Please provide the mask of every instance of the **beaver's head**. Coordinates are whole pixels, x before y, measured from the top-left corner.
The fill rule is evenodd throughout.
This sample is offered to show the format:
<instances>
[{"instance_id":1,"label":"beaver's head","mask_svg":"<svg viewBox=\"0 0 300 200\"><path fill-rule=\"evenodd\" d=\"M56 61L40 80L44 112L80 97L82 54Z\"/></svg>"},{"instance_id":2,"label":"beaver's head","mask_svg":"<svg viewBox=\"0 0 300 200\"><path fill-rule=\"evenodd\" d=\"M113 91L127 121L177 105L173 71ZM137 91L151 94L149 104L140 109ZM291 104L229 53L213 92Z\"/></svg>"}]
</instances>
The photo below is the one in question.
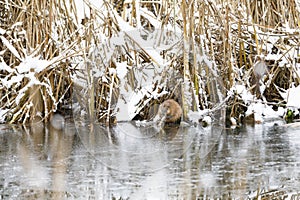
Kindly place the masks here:
<instances>
[{"instance_id":1,"label":"beaver's head","mask_svg":"<svg viewBox=\"0 0 300 200\"><path fill-rule=\"evenodd\" d=\"M162 113L167 115L171 113L171 107L170 102L166 101L161 105L161 109Z\"/></svg>"}]
</instances>

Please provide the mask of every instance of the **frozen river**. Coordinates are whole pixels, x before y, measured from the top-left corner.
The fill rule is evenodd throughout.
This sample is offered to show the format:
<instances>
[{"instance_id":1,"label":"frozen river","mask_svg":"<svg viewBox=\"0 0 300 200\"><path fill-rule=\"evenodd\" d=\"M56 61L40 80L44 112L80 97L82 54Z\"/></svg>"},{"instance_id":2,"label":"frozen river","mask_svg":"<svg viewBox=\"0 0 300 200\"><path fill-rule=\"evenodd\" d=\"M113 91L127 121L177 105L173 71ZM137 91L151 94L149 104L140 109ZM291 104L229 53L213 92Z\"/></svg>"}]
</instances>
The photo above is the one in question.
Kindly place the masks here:
<instances>
[{"instance_id":1,"label":"frozen river","mask_svg":"<svg viewBox=\"0 0 300 200\"><path fill-rule=\"evenodd\" d=\"M223 199L253 199L257 196L264 197L296 195L300 187L300 128L286 127L272 123L259 124L254 127L248 126L234 130L226 130L217 125L208 128L196 127L175 127L163 130L159 130L153 127L138 127L133 123L121 123L114 127L108 128L97 125L77 124L71 121L66 121L64 129L59 131L50 125L36 124L32 127L27 127L0 125L0 199L7 199L172 199L210 199L219 197Z\"/></svg>"}]
</instances>

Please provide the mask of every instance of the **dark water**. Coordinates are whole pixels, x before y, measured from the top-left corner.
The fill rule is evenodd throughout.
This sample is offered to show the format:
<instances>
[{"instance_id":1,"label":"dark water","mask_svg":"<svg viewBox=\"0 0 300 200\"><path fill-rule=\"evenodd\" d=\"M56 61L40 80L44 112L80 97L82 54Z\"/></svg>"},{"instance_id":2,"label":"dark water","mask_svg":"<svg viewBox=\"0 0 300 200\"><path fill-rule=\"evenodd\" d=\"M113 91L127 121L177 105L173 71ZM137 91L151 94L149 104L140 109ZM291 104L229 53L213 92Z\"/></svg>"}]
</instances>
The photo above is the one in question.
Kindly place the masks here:
<instances>
[{"instance_id":1,"label":"dark water","mask_svg":"<svg viewBox=\"0 0 300 200\"><path fill-rule=\"evenodd\" d=\"M255 199L255 197L270 197L278 196L295 197L300 190L300 127L286 127L272 123L268 123L254 127L248 126L234 130L225 130L218 125L207 128L197 127L175 127L163 130L159 130L154 127L138 127L133 123L121 123L114 127L109 128L96 125L82 124L66 121L63 129L59 130L50 125L36 124L31 127L0 125L0 199L168 199L210 199L214 198L229 199Z\"/></svg>"}]
</instances>

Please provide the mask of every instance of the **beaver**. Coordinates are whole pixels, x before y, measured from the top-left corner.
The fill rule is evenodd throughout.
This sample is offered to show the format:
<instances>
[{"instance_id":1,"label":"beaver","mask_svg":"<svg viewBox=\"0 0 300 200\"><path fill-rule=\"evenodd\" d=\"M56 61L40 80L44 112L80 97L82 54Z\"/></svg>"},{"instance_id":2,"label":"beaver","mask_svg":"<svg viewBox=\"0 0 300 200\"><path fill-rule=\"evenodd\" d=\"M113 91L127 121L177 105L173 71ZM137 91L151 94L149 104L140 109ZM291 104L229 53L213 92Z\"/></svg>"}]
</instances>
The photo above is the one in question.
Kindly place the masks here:
<instances>
[{"instance_id":1,"label":"beaver","mask_svg":"<svg viewBox=\"0 0 300 200\"><path fill-rule=\"evenodd\" d=\"M158 116L161 121L168 124L169 123L180 123L182 114L182 109L180 105L174 100L173 99L169 99L165 101L159 106L158 112Z\"/></svg>"},{"instance_id":2,"label":"beaver","mask_svg":"<svg viewBox=\"0 0 300 200\"><path fill-rule=\"evenodd\" d=\"M150 126L157 125L160 127L165 127L165 125L171 126L180 124L181 120L182 113L182 109L178 103L174 100L172 99L168 99L159 105L158 111L154 118L151 120L147 122L148 121L137 121L136 124L138 126Z\"/></svg>"}]
</instances>

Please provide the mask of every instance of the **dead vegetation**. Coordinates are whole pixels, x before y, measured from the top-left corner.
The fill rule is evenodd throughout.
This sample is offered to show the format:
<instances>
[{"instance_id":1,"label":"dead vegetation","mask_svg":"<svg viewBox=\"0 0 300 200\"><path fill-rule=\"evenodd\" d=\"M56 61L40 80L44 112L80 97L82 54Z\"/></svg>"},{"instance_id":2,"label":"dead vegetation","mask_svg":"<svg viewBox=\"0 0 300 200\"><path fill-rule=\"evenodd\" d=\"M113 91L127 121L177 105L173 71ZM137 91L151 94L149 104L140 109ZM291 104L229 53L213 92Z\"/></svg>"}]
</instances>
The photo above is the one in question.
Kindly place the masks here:
<instances>
[{"instance_id":1,"label":"dead vegetation","mask_svg":"<svg viewBox=\"0 0 300 200\"><path fill-rule=\"evenodd\" d=\"M71 104L74 89L76 89L76 99L89 116L108 124L117 121L125 104L129 104L134 100L127 94L134 94L139 100L131 108L129 120L139 116L142 120L151 118L151 107L167 98L174 98L183 106L184 119L188 119L188 111L193 110L214 109L236 84L242 84L259 99L264 99L265 103L272 102L284 107L280 91L299 84L298 68L300 59L299 54L299 11L295 1L266 0L260 1L212 1L208 0L182 1L161 0L139 1L101 1L98 7L86 1L82 2L86 9L85 17L78 16L78 12L81 8L72 1L65 0L57 1L8 1L0 0L0 77L0 107L7 123L24 123L34 120L47 120L53 112L58 112ZM244 109L235 105L247 106L248 102L243 102L238 96L232 97L230 117L238 118ZM268 71L259 78L255 79L253 69L257 56L263 56ZM266 86L263 92L256 88L258 84Z\"/></svg>"}]
</instances>

